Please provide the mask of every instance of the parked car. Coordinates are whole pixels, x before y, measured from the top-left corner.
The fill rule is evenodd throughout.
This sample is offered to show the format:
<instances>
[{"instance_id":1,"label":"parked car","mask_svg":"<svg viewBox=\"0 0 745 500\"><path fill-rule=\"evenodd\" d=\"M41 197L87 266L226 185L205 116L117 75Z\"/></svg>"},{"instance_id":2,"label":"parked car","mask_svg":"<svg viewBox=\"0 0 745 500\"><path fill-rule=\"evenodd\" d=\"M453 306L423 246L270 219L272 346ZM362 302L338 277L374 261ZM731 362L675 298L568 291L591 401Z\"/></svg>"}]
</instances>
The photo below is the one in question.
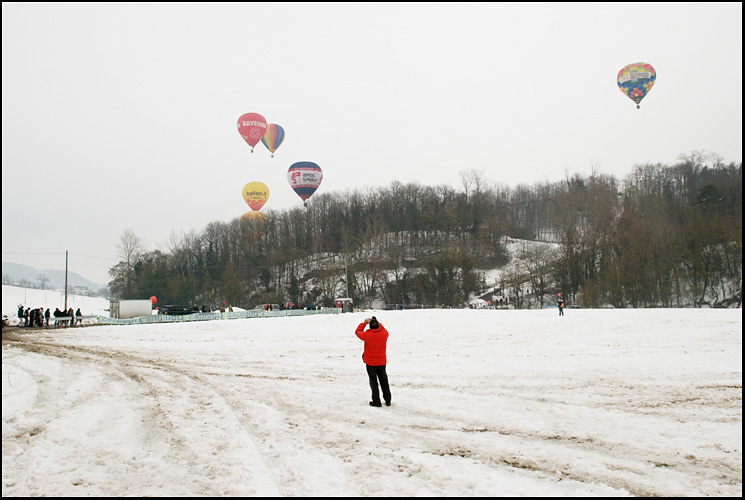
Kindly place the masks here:
<instances>
[{"instance_id":1,"label":"parked car","mask_svg":"<svg viewBox=\"0 0 745 500\"><path fill-rule=\"evenodd\" d=\"M193 314L195 311L190 310L188 307L181 305L164 305L159 308L159 314L182 315Z\"/></svg>"}]
</instances>

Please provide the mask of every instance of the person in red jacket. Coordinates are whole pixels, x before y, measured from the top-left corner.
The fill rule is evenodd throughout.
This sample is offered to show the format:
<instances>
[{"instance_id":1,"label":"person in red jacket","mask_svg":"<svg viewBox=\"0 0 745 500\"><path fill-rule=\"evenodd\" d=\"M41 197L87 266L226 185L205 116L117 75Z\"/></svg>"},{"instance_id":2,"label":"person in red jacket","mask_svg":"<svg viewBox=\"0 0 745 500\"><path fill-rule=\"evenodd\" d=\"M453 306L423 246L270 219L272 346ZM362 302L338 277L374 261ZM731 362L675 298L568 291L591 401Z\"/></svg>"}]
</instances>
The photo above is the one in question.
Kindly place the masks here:
<instances>
[{"instance_id":1,"label":"person in red jacket","mask_svg":"<svg viewBox=\"0 0 745 500\"><path fill-rule=\"evenodd\" d=\"M391 397L386 370L387 359L386 354L387 341L389 334L387 330L379 323L375 316L364 319L364 322L359 324L355 332L356 336L361 339L364 343L363 361L366 365L370 386L372 393L372 401L368 404L375 407L382 407L381 403L378 382L379 380L382 390L384 399L386 406L391 406ZM365 331L365 326L369 326L368 330Z\"/></svg>"}]
</instances>

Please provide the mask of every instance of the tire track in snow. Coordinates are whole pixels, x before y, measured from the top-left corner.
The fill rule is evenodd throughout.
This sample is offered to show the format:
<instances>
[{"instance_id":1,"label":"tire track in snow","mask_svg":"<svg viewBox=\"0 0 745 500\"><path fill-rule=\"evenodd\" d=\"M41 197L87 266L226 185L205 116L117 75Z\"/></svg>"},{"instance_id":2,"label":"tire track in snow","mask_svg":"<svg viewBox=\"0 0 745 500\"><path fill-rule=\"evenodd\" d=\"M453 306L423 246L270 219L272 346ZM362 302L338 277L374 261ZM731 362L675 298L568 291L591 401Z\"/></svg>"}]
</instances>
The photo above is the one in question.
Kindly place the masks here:
<instances>
[{"instance_id":1,"label":"tire track in snow","mask_svg":"<svg viewBox=\"0 0 745 500\"><path fill-rule=\"evenodd\" d=\"M359 388L351 389L344 382L345 373L314 380L314 384L328 384L339 388L340 402L329 405L309 404L307 400L314 391L299 369L296 373L278 375L260 371L254 374L232 374L256 382L259 387L247 391L238 406L262 393L268 393L258 404L277 421L285 421L289 429L281 432L275 427L256 428L257 434L264 434L262 441L295 441L296 446L318 456L333 455L344 462L347 475L365 477L362 472L375 467L375 460L360 458L367 448L374 455L387 442L391 450L399 450L404 442L411 453L426 453L438 456L455 456L472 459L496 469L508 468L534 472L545 478L557 481L573 480L589 484L601 484L620 492L646 496L662 496L712 492L711 484L706 485L706 491L700 490L700 483L713 476L728 477L731 488L721 487L718 493L728 495L742 487L736 453L718 452L701 456L679 452L674 442L650 451L649 443L622 442L613 438L612 428L605 434L592 435L579 423L570 421L577 416L577 404L548 398L546 394L526 394L525 388L517 387L498 396L498 401L513 399L525 415L545 412L566 414L564 428L538 429L529 422L510 421L512 425L500 424L498 418L490 420L479 416L479 412L457 403L457 393L440 395L445 400L452 399L456 403L440 411L425 411L414 405L394 405L393 413L369 414L363 419L350 418L349 395L359 393ZM641 437L648 428L658 428L674 435L676 427L683 428L687 424L680 421L680 406L671 407L671 412L650 413L643 409L656 397L663 401L680 398L679 389L660 385L657 395L647 395L638 403L623 407L606 402L592 402L581 407L581 416L612 425L620 420L637 427ZM378 426L381 443L366 443L359 438L360 428L372 425ZM379 490L376 484L362 485L358 494L396 494ZM661 490L659 484L678 484L674 492ZM732 386L730 395L721 399L738 398L738 387ZM302 470L301 464L288 464L287 470ZM329 388L318 388L318 395L329 394ZM224 384L216 380L215 390L220 391ZM266 383L275 384L274 390L267 390ZM358 396L353 404L362 406ZM410 394L401 399L417 399ZM382 469L377 473L383 475L390 471ZM231 374L214 374L219 378Z\"/></svg>"},{"instance_id":2,"label":"tire track in snow","mask_svg":"<svg viewBox=\"0 0 745 500\"><path fill-rule=\"evenodd\" d=\"M158 484L147 483L145 487L135 486L137 477L149 478L159 462L160 452L166 442L164 433L153 432L153 416L147 395L125 375L88 360L81 363L80 358L66 350L36 342L25 342L17 345L32 354L26 358L13 358L11 364L26 363L21 368L28 372L36 381L38 387L37 404L32 404L23 420L37 422L33 430L10 438L5 432L3 437L4 463L11 458L17 462L10 469L26 471L21 480L11 486L4 482L3 486L15 489L27 488L19 494L41 494L55 496L142 494L163 494ZM52 484L47 491L37 492L38 475L46 476L43 482ZM33 374L38 366L42 372L57 374L50 378ZM5 453L11 446L20 448L20 453ZM164 477L163 485L176 480L176 477ZM110 442L118 443L115 447L108 446ZM68 385L62 385L66 381L73 381ZM49 370L50 363L55 369Z\"/></svg>"},{"instance_id":3,"label":"tire track in snow","mask_svg":"<svg viewBox=\"0 0 745 500\"><path fill-rule=\"evenodd\" d=\"M593 403L579 409L577 404L530 393L517 386L493 398L495 405L503 404L525 416L523 420L511 418L498 410L489 416L482 415L479 409L465 407L457 402L458 394L453 391L438 395L442 400L455 402L440 412L423 412L412 406L406 410L409 420L419 419L413 424L415 436L422 428L441 434L447 444L430 450L435 454L474 458L490 464L505 464L522 469L538 471L562 480L568 478L588 483L600 483L641 496L707 495L713 491L711 483L701 490L701 484L713 477L723 478L717 494L730 495L741 490L741 462L738 450L696 450L683 453L675 440L676 430L690 429L692 425L680 420L679 408L675 407L670 413L641 411L636 404L625 407ZM635 428L640 438L640 442L621 442L613 437L613 424L621 421ZM592 434L578 421L573 421L578 415L595 422L607 422L608 431L601 434ZM544 428L532 422L529 416L552 412L552 419L565 425ZM732 407L732 400L741 401L740 387L732 386L728 396L717 396L712 399L726 401L727 407ZM651 428L671 437L651 445L644 440ZM711 421L707 430L724 432L732 427ZM669 389L661 385L658 397L667 401ZM660 490L660 484L676 484L675 492ZM410 391L430 393L422 386ZM446 391L445 387L430 392ZM699 404L708 404L704 398Z\"/></svg>"},{"instance_id":4,"label":"tire track in snow","mask_svg":"<svg viewBox=\"0 0 745 500\"><path fill-rule=\"evenodd\" d=\"M611 425L620 420L611 413L624 412L623 420L642 429L685 426L685 415L694 405L712 403L663 385L641 398L635 390L616 387L612 382L592 386L592 394L607 393L607 397L581 404L552 396L550 388L542 392L510 380L477 408L466 407L451 386L438 387L429 382L394 385L394 407L375 410L365 406L363 379L354 376L351 383L347 371L308 375L306 366L278 374L264 363L251 364L250 369L214 371L213 367L197 366L187 360L156 358L104 350L50 344L55 352L64 356L64 349L89 358L88 363L112 363L113 372L125 375L142 386L153 399L160 432L169 436L171 460L182 460L194 485L188 489L196 494L235 494L235 490L213 484L223 476L232 477L231 485L250 485L250 477L241 476L241 470L264 471L258 476L275 478L272 485L254 485L254 491L278 491L285 495L323 495L325 481L334 481L333 491L348 491L350 495L414 495L421 491L452 493L439 462L450 460L469 460L483 464L485 470L522 472L546 480L605 485L620 494L678 496L701 491L697 483L718 475L733 488L719 487L718 494L729 495L741 488L741 463L720 450L715 455L704 450L676 455L674 442L650 454L648 443L623 443L613 439L612 429L603 434L589 434L580 423L572 421L578 415ZM390 473L410 476L410 492L386 490L385 479ZM733 399L741 401L741 387L722 387L717 399L731 406ZM553 412L554 427L545 428L528 417ZM397 470L390 470L386 449L396 454ZM677 491L661 491L658 484L679 484ZM338 400L328 402L329 386L337 388ZM223 416L218 429L203 425L215 421L215 414ZM235 432L248 438L245 443L233 444ZM218 454L219 458L205 457L205 449ZM583 389L582 382L572 392L562 387L565 395ZM444 402L438 406L427 402L435 398ZM715 492L710 483L703 494ZM376 436L374 443L369 437L372 428ZM467 386L458 390L477 390Z\"/></svg>"},{"instance_id":5,"label":"tire track in snow","mask_svg":"<svg viewBox=\"0 0 745 500\"><path fill-rule=\"evenodd\" d=\"M147 434L146 442L157 435L157 441L165 450L163 459L184 472L178 477L171 477L168 471L152 470L159 463L152 460L141 474L153 478L144 492L133 494L184 495L277 495L276 485L265 480L270 477L251 436L242 431L231 410L212 389L210 385L201 382L198 377L177 368L168 363L120 352L93 348L65 345L25 339L15 345L28 351L104 372L107 379L129 381L129 392L138 393L128 399L136 401L146 394L151 415L146 429L136 429ZM82 404L78 399L57 410L58 416L69 412L71 408ZM122 487L112 486L108 494L121 494ZM77 486L91 481L85 479L76 479ZM74 443L81 450L87 448L86 443ZM159 473L166 475L158 480ZM219 429L213 425L219 421ZM140 450L146 455L151 452ZM127 474L139 473L133 470Z\"/></svg>"}]
</instances>

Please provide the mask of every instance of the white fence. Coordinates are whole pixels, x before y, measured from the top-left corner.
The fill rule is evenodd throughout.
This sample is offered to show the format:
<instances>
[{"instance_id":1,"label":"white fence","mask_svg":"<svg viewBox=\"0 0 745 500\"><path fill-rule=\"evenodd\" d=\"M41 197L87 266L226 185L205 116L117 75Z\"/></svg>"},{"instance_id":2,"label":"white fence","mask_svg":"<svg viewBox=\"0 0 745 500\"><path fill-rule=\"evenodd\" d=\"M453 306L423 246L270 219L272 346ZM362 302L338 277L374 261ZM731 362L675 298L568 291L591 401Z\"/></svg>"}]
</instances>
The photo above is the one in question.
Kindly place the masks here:
<instances>
[{"instance_id":1,"label":"white fence","mask_svg":"<svg viewBox=\"0 0 745 500\"><path fill-rule=\"evenodd\" d=\"M103 324L134 324L157 323L214 320L248 318L271 317L298 316L325 314L341 314L341 308L324 308L319 310L293 309L289 309L276 311L272 310L252 310L233 312L216 312L204 313L200 312L186 315L173 315L161 314L123 319L98 316L98 323Z\"/></svg>"}]
</instances>

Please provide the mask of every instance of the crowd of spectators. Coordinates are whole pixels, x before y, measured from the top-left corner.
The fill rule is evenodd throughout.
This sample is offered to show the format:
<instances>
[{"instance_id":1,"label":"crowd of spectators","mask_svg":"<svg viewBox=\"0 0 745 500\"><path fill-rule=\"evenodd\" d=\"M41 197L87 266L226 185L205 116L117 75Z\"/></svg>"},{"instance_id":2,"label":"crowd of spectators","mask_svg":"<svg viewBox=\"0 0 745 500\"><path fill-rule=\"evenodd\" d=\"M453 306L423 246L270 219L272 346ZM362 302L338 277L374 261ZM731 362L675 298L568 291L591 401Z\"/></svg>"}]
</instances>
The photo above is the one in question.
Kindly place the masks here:
<instances>
[{"instance_id":1,"label":"crowd of spectators","mask_svg":"<svg viewBox=\"0 0 745 500\"><path fill-rule=\"evenodd\" d=\"M79 308L75 312L72 307L67 310L61 310L57 307L52 314L49 308L44 309L43 307L36 308L26 307L19 303L17 316L19 321L18 326L27 327L50 327L50 320L53 316L53 326L69 326L82 325L82 313Z\"/></svg>"}]
</instances>

